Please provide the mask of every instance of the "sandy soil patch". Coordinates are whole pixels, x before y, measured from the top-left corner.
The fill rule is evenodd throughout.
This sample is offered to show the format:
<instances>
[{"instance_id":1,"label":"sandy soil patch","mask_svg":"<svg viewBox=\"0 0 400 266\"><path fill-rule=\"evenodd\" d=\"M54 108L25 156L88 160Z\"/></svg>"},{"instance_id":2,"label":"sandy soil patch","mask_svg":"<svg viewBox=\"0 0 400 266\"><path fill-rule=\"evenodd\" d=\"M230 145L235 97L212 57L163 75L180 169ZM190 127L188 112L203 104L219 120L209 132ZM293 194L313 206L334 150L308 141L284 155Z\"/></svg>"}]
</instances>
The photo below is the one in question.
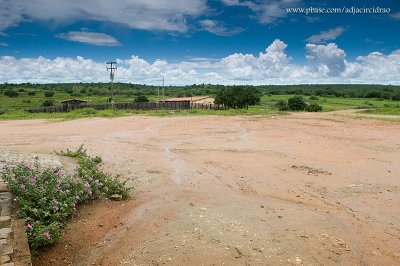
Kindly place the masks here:
<instances>
[{"instance_id":1,"label":"sandy soil patch","mask_svg":"<svg viewBox=\"0 0 400 266\"><path fill-rule=\"evenodd\" d=\"M105 170L135 185L131 200L124 202L97 202L82 207L72 219L61 242L45 251L33 263L37 265L155 265L159 264L182 265L278 265L294 264L315 265L400 265L400 124L379 121L357 120L328 113L298 113L293 115L274 117L232 117L210 116L178 117L152 117L134 116L109 119L99 118L59 122L39 121L0 121L0 144L2 150L46 153L85 145L89 153L103 157Z\"/></svg>"}]
</instances>

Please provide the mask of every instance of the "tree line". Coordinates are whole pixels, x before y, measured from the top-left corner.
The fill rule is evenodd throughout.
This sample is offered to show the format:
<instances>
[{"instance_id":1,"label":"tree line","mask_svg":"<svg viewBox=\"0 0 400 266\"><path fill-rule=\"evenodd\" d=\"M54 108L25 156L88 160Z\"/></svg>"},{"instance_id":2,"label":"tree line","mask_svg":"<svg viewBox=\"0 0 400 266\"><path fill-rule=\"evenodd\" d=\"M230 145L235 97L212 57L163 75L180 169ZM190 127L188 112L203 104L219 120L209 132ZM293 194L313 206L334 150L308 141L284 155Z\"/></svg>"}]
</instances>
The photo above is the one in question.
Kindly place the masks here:
<instances>
[{"instance_id":1,"label":"tree line","mask_svg":"<svg viewBox=\"0 0 400 266\"><path fill-rule=\"evenodd\" d=\"M143 95L158 95L168 97L188 97L196 95L206 95L215 96L230 89L235 90L239 87L246 88L249 90L256 90L261 95L296 95L330 97L357 98L374 98L400 101L400 86L386 85L333 84L331 85L271 85L249 86L232 86L205 84L196 84L185 86L166 86L164 87L140 84L122 83L114 83L114 94L129 97L135 97ZM68 83L46 84L34 84L30 83L16 84L6 84L0 84L0 93L9 97L17 97L25 91L32 94L37 93L42 93L46 91L57 91L66 93L73 97L96 96L105 96L110 95L110 90L109 83Z\"/></svg>"}]
</instances>

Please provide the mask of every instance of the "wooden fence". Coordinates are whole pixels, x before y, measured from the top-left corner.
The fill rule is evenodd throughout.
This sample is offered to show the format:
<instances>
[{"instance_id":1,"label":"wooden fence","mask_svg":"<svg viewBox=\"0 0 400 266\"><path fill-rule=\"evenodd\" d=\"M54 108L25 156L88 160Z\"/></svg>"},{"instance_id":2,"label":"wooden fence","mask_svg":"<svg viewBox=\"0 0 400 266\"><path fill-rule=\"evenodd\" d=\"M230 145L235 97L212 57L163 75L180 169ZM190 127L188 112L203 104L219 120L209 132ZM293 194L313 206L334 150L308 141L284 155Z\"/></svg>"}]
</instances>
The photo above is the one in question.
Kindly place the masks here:
<instances>
[{"instance_id":1,"label":"wooden fence","mask_svg":"<svg viewBox=\"0 0 400 266\"><path fill-rule=\"evenodd\" d=\"M192 109L215 110L224 110L228 109L226 106L213 104L206 104L183 102L162 102L160 103L139 102L135 103L115 103L113 108L119 109L142 110L156 110L160 109L173 110ZM82 104L78 105L71 105L67 106L65 105L45 107L28 108L24 110L31 113L36 113L43 112L47 113L64 112L68 112L72 110L80 109L85 108L93 108L97 110L103 110L108 108L112 108L112 104Z\"/></svg>"}]
</instances>

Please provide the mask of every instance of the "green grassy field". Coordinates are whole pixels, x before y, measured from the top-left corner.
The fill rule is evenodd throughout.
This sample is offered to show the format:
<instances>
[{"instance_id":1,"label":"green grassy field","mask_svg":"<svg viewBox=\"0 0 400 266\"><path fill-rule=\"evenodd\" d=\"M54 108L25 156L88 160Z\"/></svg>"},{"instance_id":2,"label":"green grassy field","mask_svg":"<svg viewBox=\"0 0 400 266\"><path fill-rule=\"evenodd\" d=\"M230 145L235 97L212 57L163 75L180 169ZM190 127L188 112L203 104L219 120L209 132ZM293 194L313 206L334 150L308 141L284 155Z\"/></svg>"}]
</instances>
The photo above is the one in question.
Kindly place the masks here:
<instances>
[{"instance_id":1,"label":"green grassy field","mask_svg":"<svg viewBox=\"0 0 400 266\"><path fill-rule=\"evenodd\" d=\"M317 96L318 100L310 100L310 96L303 96L308 103L316 102L323 107L323 111L325 112L341 110L350 109L371 109L370 112L374 112L375 108L382 109L386 107L391 108L395 110L400 108L400 102L396 101L377 99L351 98L327 97L318 97ZM272 95L270 96L263 96L261 100L261 105L266 105L272 107L279 100L286 100L294 95Z\"/></svg>"}]
</instances>

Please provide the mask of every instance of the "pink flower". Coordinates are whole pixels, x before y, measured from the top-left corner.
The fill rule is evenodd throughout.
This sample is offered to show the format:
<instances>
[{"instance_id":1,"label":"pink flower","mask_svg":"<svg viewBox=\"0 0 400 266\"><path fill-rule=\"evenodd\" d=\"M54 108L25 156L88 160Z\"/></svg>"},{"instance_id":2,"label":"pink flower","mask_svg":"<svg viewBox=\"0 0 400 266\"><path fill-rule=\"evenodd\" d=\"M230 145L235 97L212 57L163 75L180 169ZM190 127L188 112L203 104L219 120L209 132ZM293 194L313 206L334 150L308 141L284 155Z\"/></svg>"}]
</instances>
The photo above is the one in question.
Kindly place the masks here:
<instances>
[{"instance_id":1,"label":"pink flower","mask_svg":"<svg viewBox=\"0 0 400 266\"><path fill-rule=\"evenodd\" d=\"M33 167L32 168L32 163L28 163L27 166L31 171Z\"/></svg>"},{"instance_id":2,"label":"pink flower","mask_svg":"<svg viewBox=\"0 0 400 266\"><path fill-rule=\"evenodd\" d=\"M44 232L43 236L44 235L49 241L51 238L49 231L45 231L47 232Z\"/></svg>"},{"instance_id":3,"label":"pink flower","mask_svg":"<svg viewBox=\"0 0 400 266\"><path fill-rule=\"evenodd\" d=\"M30 230L31 229L33 228L32 224L27 224L27 226Z\"/></svg>"},{"instance_id":4,"label":"pink flower","mask_svg":"<svg viewBox=\"0 0 400 266\"><path fill-rule=\"evenodd\" d=\"M24 190L25 190L25 185L24 184L20 184L20 188Z\"/></svg>"},{"instance_id":5,"label":"pink flower","mask_svg":"<svg viewBox=\"0 0 400 266\"><path fill-rule=\"evenodd\" d=\"M85 190L86 189L90 189L90 184L86 183L84 185Z\"/></svg>"}]
</instances>

